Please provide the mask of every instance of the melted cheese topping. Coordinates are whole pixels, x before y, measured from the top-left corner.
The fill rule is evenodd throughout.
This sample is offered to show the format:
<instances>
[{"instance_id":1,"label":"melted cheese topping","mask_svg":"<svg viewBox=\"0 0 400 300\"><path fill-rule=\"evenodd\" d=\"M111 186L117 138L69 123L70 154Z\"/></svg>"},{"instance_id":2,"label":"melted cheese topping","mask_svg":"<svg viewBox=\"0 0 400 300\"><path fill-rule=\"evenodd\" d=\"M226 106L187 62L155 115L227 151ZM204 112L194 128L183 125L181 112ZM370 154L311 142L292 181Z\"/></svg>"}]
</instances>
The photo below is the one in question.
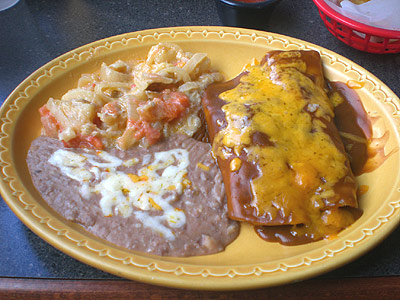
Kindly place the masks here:
<instances>
[{"instance_id":1,"label":"melted cheese topping","mask_svg":"<svg viewBox=\"0 0 400 300\"><path fill-rule=\"evenodd\" d=\"M184 189L191 182L186 178L189 161L189 153L183 149L176 149L155 153L153 162L150 155L145 155L143 159L143 165L136 174L128 174L117 170L117 167L134 165L139 161L136 157L124 161L104 151L97 151L96 154L86 153L80 154L59 148L50 158L48 162L60 169L63 174L80 183L80 193L84 198L88 198L94 193L101 195L100 204L104 216L111 216L115 213L127 218L134 213L135 217L142 222L144 226L150 228L170 240L175 238L172 228L181 228L186 222L185 212L172 206L171 202L178 196L182 194ZM160 215L148 214L155 211Z\"/></svg>"},{"instance_id":2,"label":"melted cheese topping","mask_svg":"<svg viewBox=\"0 0 400 300\"><path fill-rule=\"evenodd\" d=\"M323 200L328 195L334 195L334 185L347 174L346 157L334 144L331 137L326 133L326 126L333 118L333 107L324 90L303 73L306 67L303 60L293 58L290 65L272 65L268 62L263 66L249 66L246 75L242 76L240 84L236 87L223 93L219 97L227 103L222 107L228 125L215 136L213 144L213 153L223 159L229 159L229 153L241 154L244 150L249 161L256 164L260 175L251 179L252 205L261 215L275 208L288 216L294 211L305 211L297 206L301 199L312 199L311 207L324 207ZM254 133L260 133L268 139L269 146L255 144L252 140ZM234 162L230 171L236 171L239 167ZM319 215L319 210L315 212Z\"/></svg>"}]
</instances>

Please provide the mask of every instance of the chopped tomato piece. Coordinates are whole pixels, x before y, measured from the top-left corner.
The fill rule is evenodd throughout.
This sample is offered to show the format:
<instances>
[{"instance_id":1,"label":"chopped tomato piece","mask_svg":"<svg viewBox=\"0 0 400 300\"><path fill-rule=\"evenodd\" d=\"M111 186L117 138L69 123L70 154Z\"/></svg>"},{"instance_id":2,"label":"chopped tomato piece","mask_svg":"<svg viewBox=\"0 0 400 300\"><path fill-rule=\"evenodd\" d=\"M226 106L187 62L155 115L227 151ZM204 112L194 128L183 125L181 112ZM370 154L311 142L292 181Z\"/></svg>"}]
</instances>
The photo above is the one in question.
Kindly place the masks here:
<instances>
[{"instance_id":1,"label":"chopped tomato piece","mask_svg":"<svg viewBox=\"0 0 400 300\"><path fill-rule=\"evenodd\" d=\"M100 138L93 136L89 136L79 135L72 139L67 142L66 141L62 141L65 147L72 148L87 148L95 150L101 150L105 147L104 146Z\"/></svg>"},{"instance_id":2,"label":"chopped tomato piece","mask_svg":"<svg viewBox=\"0 0 400 300\"><path fill-rule=\"evenodd\" d=\"M58 137L58 133L62 130L61 126L57 120L51 113L46 106L47 105L43 105L40 109L39 107L39 111L41 118L41 122L43 126L45 133L46 136L53 137L55 138Z\"/></svg>"},{"instance_id":3,"label":"chopped tomato piece","mask_svg":"<svg viewBox=\"0 0 400 300\"><path fill-rule=\"evenodd\" d=\"M184 93L180 92L165 90L162 94L163 103L162 108L164 112L163 121L169 122L182 116L186 108L190 107L190 102L188 97Z\"/></svg>"},{"instance_id":4,"label":"chopped tomato piece","mask_svg":"<svg viewBox=\"0 0 400 300\"><path fill-rule=\"evenodd\" d=\"M129 119L127 125L127 130L131 129L135 131L135 132L134 136L136 140L138 140L144 137L145 137L150 145L154 144L155 143L160 139L161 135L160 131L156 129L153 128L149 122L142 120L134 121L136 120Z\"/></svg>"},{"instance_id":5,"label":"chopped tomato piece","mask_svg":"<svg viewBox=\"0 0 400 300\"><path fill-rule=\"evenodd\" d=\"M152 105L148 105L145 110L142 110L140 114L143 119L148 122L154 122L159 121L170 122L182 116L186 109L186 108L190 107L190 102L188 97L183 93L175 91L165 90L162 93L161 98L154 98L152 101Z\"/></svg>"}]
</instances>

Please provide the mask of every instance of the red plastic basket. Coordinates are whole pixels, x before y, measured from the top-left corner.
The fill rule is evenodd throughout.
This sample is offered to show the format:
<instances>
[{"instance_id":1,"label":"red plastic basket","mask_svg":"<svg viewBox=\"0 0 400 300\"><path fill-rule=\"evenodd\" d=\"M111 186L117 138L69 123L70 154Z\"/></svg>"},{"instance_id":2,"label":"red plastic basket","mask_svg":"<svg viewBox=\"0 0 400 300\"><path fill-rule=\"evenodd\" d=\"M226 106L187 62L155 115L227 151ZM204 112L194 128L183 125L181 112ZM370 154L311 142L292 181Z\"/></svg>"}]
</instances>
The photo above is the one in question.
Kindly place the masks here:
<instances>
[{"instance_id":1,"label":"red plastic basket","mask_svg":"<svg viewBox=\"0 0 400 300\"><path fill-rule=\"evenodd\" d=\"M316 6L318 7L320 15L327 29L337 38L348 45L356 49L367 52L383 54L388 53L396 53L400 52L400 31L388 30L370 26L353 20L341 14L328 5L324 0L313 0Z\"/></svg>"}]
</instances>

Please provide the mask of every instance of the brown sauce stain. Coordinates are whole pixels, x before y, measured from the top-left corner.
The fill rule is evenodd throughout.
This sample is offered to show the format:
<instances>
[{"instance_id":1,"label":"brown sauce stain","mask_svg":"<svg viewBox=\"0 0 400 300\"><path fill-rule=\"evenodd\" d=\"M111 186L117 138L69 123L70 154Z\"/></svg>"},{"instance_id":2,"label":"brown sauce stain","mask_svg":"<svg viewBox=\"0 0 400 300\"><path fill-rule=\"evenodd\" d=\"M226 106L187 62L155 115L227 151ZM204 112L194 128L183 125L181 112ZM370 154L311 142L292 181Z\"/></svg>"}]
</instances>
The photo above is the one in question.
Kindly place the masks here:
<instances>
[{"instance_id":1,"label":"brown sauce stain","mask_svg":"<svg viewBox=\"0 0 400 300\"><path fill-rule=\"evenodd\" d=\"M389 133L387 130L381 137L373 138L370 141L368 147L368 159L365 164L363 168L362 173L367 173L371 172L375 170L379 167L392 155L398 152L400 148L395 148L391 150L388 154L385 154L385 148L384 150L386 144L389 139Z\"/></svg>"}]
</instances>

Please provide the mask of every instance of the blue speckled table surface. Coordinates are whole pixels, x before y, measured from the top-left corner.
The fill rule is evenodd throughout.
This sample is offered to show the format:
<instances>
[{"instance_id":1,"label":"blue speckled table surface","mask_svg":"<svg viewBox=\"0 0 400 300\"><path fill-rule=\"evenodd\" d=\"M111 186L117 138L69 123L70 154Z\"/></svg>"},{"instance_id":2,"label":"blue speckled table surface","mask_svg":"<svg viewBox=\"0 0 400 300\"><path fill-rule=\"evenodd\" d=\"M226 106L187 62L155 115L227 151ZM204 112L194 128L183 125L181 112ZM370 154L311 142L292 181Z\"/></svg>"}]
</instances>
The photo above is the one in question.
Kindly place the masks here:
<instances>
[{"instance_id":1,"label":"blue speckled table surface","mask_svg":"<svg viewBox=\"0 0 400 300\"><path fill-rule=\"evenodd\" d=\"M80 0L57 1L45 0L21 0L16 5L0 13L0 99L2 103L16 86L31 73L44 64L67 51L96 40L127 32L160 27L198 25L221 25L213 0L178 0L172 1L140 0L116 0L112 1ZM35 235L13 214L4 201L0 199L0 277L55 278L82 279L107 279L116 277L81 263L57 250ZM282 0L277 7L265 30L302 39L332 50L352 60L374 74L392 89L396 94L400 96L400 55L375 55L361 52L344 45L328 33L319 17L317 9L311 0ZM356 261L322 276L329 277L400 276L400 229L397 229L381 244Z\"/></svg>"}]
</instances>

